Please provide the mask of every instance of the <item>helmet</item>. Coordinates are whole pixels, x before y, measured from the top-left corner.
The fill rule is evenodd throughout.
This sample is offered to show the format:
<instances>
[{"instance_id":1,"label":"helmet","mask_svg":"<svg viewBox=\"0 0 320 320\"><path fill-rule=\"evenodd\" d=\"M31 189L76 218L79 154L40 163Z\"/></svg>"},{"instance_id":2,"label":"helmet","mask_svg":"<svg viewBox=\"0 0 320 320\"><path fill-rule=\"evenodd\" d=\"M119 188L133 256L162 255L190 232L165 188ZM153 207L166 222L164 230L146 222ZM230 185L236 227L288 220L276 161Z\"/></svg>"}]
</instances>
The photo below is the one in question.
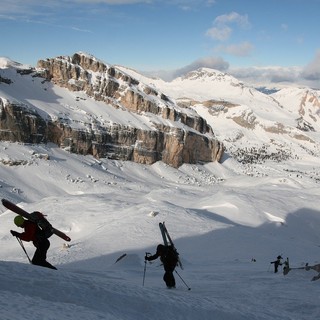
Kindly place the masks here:
<instances>
[{"instance_id":1,"label":"helmet","mask_svg":"<svg viewBox=\"0 0 320 320\"><path fill-rule=\"evenodd\" d=\"M16 226L21 227L23 226L25 220L24 219L22 216L19 215L14 218L14 222Z\"/></svg>"}]
</instances>

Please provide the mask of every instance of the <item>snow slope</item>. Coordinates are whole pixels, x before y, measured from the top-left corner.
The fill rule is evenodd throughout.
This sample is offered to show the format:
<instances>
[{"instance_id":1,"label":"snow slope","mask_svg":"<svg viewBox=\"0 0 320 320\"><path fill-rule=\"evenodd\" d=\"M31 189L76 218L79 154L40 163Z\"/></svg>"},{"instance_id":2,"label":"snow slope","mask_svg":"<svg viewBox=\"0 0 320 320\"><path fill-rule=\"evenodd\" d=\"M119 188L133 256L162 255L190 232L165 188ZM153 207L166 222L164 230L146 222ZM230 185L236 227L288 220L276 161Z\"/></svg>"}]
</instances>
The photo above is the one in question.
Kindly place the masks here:
<instances>
[{"instance_id":1,"label":"snow slope","mask_svg":"<svg viewBox=\"0 0 320 320\"><path fill-rule=\"evenodd\" d=\"M311 265L319 261L319 189L316 181L307 177L293 177L275 167L272 175L261 177L243 175L230 157L222 164L186 165L177 170L160 163L149 166L103 159L99 161L91 157L70 154L52 145L32 146L1 142L1 158L6 163L23 163L19 165L0 165L0 196L17 203L28 211L42 210L55 227L67 233L73 239L68 245L58 237L52 236L47 260L58 267L57 271L29 265L27 259L16 240L9 233L9 229L17 229L13 224L13 214L1 206L0 242L1 319L164 319L315 319L319 314L319 282L310 280L317 274L313 271L293 270L285 276L280 272L274 275L271 263L278 254L290 258L291 267L302 267L307 261ZM163 271L159 261L146 264L145 282L143 287L144 261L145 252L153 252L162 239L157 224L164 220L180 253L184 268L176 270L192 291L189 291L176 273L177 289L167 290L162 279ZM31 244L24 243L30 256L34 250ZM115 263L125 253L125 257Z\"/></svg>"}]
</instances>

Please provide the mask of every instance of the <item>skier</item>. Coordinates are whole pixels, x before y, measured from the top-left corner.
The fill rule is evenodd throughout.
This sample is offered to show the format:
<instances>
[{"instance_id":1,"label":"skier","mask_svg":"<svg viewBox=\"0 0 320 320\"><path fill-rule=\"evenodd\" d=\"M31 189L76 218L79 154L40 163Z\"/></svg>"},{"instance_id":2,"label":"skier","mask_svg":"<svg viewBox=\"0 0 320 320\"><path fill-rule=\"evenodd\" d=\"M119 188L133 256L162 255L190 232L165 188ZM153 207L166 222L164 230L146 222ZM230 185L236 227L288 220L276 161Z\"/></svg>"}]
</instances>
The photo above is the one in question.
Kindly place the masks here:
<instances>
[{"instance_id":1,"label":"skier","mask_svg":"<svg viewBox=\"0 0 320 320\"><path fill-rule=\"evenodd\" d=\"M271 262L271 264L274 264L274 273L277 273L278 271L278 267L280 264L280 266L282 265L281 260L282 259L284 259L279 255L275 261Z\"/></svg>"},{"instance_id":2,"label":"skier","mask_svg":"<svg viewBox=\"0 0 320 320\"><path fill-rule=\"evenodd\" d=\"M47 252L50 246L50 242L49 241L42 230L38 227L37 223L33 222L29 220L25 220L22 216L19 215L14 218L14 222L17 227L24 228L24 232L21 233L11 230L10 231L12 235L22 240L27 242L32 241L34 246L37 248L32 259L32 264L53 269L58 269L46 261Z\"/></svg>"},{"instance_id":3,"label":"skier","mask_svg":"<svg viewBox=\"0 0 320 320\"><path fill-rule=\"evenodd\" d=\"M172 246L165 246L161 244L160 243L157 247L156 253L154 255L150 256L146 253L145 260L149 261L153 261L159 257L163 265L165 272L163 278L164 281L169 289L174 288L175 288L175 279L173 273L178 262L178 258L177 253L173 250Z\"/></svg>"}]
</instances>

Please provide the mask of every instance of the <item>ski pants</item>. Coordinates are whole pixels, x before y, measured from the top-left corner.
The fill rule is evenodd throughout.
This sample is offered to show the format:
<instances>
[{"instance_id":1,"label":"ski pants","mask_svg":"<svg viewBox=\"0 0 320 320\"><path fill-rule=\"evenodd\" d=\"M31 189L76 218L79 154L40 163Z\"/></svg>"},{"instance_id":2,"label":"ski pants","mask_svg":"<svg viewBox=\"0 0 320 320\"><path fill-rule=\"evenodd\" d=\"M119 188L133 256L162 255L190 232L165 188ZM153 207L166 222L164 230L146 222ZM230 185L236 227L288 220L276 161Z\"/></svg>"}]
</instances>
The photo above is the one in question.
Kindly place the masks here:
<instances>
[{"instance_id":1,"label":"ski pants","mask_svg":"<svg viewBox=\"0 0 320 320\"><path fill-rule=\"evenodd\" d=\"M56 268L46 261L47 253L48 250L50 246L50 244L49 240L45 238L40 240L35 243L34 244L36 248L36 250L32 259L32 264L50 268L52 269L56 269Z\"/></svg>"},{"instance_id":2,"label":"ski pants","mask_svg":"<svg viewBox=\"0 0 320 320\"><path fill-rule=\"evenodd\" d=\"M164 266L165 273L163 277L163 279L166 284L168 288L175 287L175 279L173 273L175 267L168 266Z\"/></svg>"}]
</instances>

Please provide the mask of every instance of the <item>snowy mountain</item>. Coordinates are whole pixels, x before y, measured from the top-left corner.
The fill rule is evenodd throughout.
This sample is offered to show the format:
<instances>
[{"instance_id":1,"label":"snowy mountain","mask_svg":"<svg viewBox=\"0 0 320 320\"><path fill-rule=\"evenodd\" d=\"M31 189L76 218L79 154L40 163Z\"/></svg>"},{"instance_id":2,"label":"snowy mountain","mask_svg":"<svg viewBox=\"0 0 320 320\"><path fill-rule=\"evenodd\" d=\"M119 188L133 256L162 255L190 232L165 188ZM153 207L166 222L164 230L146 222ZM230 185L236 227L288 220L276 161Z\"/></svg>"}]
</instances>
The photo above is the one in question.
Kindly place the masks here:
<instances>
[{"instance_id":1,"label":"snowy mountain","mask_svg":"<svg viewBox=\"0 0 320 320\"><path fill-rule=\"evenodd\" d=\"M320 122L320 92L306 88L292 88L282 89L273 94L267 95L252 87L248 86L229 75L213 69L203 68L196 70L176 79L171 82L167 82L142 76L132 70L122 67L118 67L140 80L141 81L161 90L174 99L181 105L191 108L204 118L213 129L215 135L224 144L226 153L241 162L250 164L263 163L269 159L277 161L288 159L298 161L303 159L305 153L313 155L315 163L320 154L319 142Z\"/></svg>"},{"instance_id":2,"label":"snowy mountain","mask_svg":"<svg viewBox=\"0 0 320 320\"><path fill-rule=\"evenodd\" d=\"M30 212L38 210L46 214L48 219L55 227L68 234L72 240L66 243L56 236L51 237L47 260L59 269L52 270L30 265L24 252L9 230L18 230L13 223L14 214L0 204L0 274L1 320L102 319L172 319L209 320L213 319L236 320L313 320L320 315L318 271L304 267L319 264L320 236L319 186L320 180L318 114L316 100L296 88L290 97L280 91L271 96L264 95L231 77L219 75L214 71L205 70L176 80L176 96L169 95L169 84L139 75L133 76L128 69L125 73L142 84L166 95L173 105L205 119L215 134L226 145L226 152L220 161L192 164L185 163L175 168L159 160L150 165L120 160L73 153L52 143L27 143L0 141L0 195ZM1 73L0 94L2 101L8 100L36 108L38 114L61 117L76 125L84 126L83 119L104 118L108 112L111 119L118 115L123 124L130 120L137 124L144 116L113 108L99 109L101 101L95 102L83 92L75 92L47 81L41 86L41 78L36 77L27 82L19 82L23 77L15 71L20 69L29 80L34 71L18 64L12 70L16 88L4 82L12 78ZM149 264L144 261L145 252L154 253L157 246L162 240L158 224L165 221L179 253L184 269L177 268L175 274L177 289L167 290L163 281L163 268L159 259ZM291 270L284 276L282 265L278 273L274 273L272 261L279 255L289 259ZM190 96L195 86L213 88L217 80L220 84L219 92L213 89L204 96ZM298 128L297 116L313 126ZM24 243L27 252L31 257L35 247L30 243ZM230 89L238 90L239 100L236 93L227 97ZM298 134L313 141L297 139ZM6 112L0 114L2 122ZM305 104L299 103L304 96Z\"/></svg>"},{"instance_id":3,"label":"snowy mountain","mask_svg":"<svg viewBox=\"0 0 320 320\"><path fill-rule=\"evenodd\" d=\"M151 164L159 160L176 167L184 163L195 163L201 161L215 161L221 158L223 151L222 145L215 137L204 119L191 109L182 108L162 93L147 86L110 65L105 64L91 56L81 53L76 53L71 57L65 56L38 61L38 68L24 68L16 63L8 63L8 60L3 60L0 70L0 105L2 116L0 120L0 139L32 143L51 142L77 153L94 155L96 157L106 157L143 163Z\"/></svg>"}]
</instances>

